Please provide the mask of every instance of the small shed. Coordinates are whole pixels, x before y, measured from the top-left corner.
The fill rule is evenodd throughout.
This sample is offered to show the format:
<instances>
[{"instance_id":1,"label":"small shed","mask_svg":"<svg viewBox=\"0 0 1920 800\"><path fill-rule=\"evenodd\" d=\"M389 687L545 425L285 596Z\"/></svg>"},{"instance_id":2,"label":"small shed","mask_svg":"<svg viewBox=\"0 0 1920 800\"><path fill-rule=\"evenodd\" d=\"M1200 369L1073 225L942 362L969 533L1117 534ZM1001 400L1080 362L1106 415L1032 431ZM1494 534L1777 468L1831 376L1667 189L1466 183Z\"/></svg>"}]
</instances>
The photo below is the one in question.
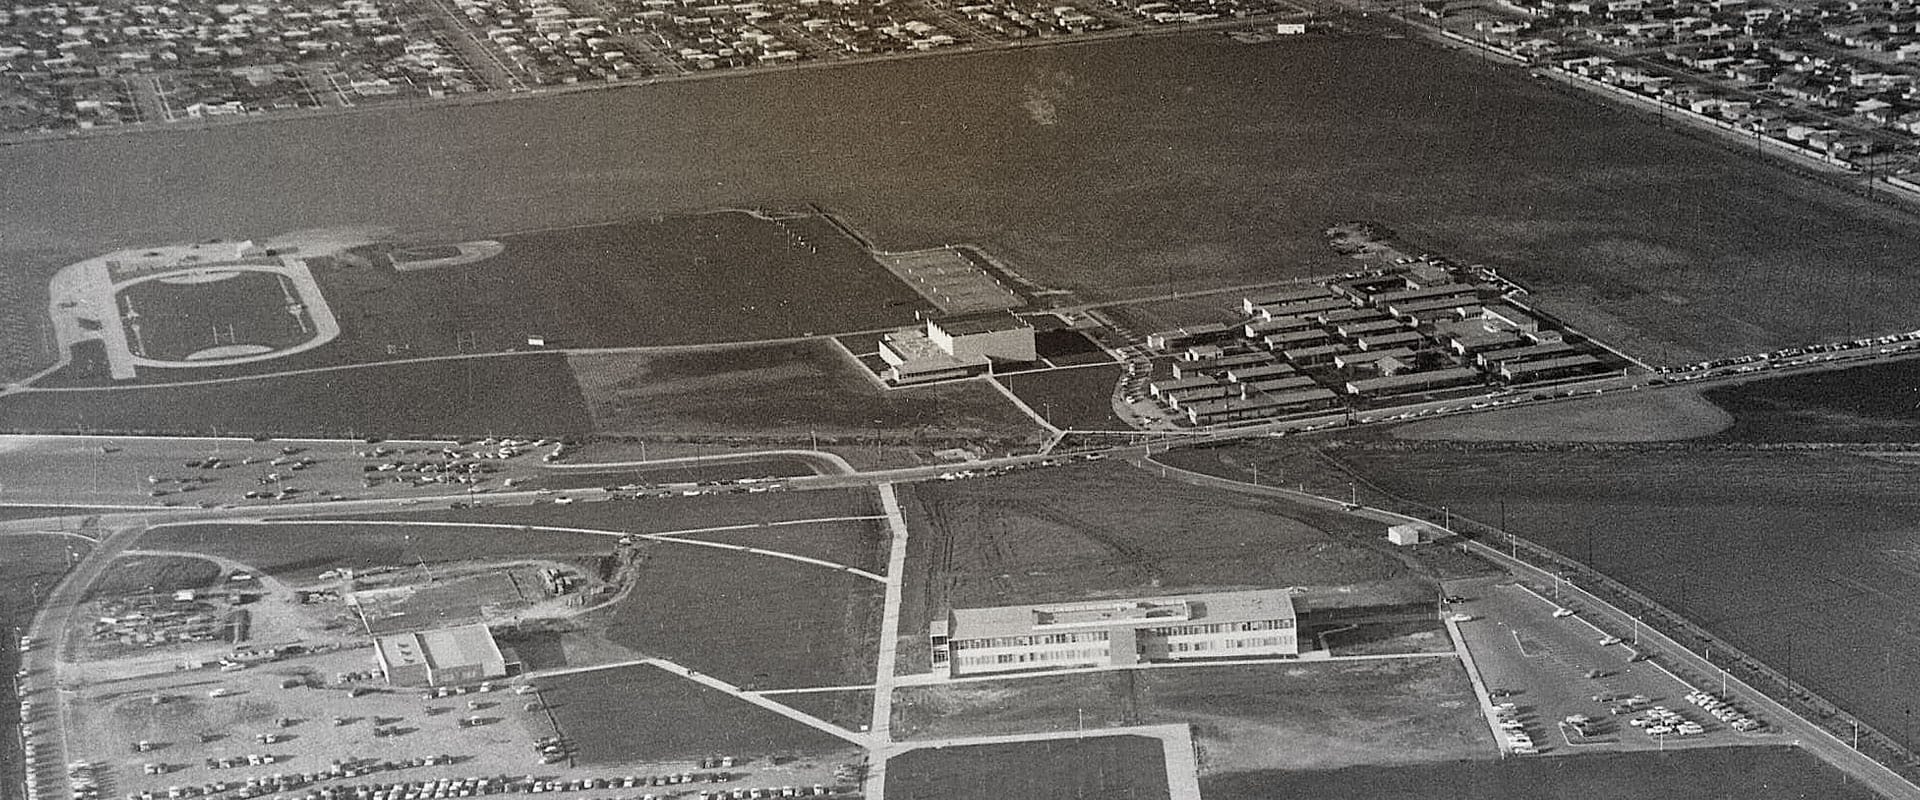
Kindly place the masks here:
<instances>
[{"instance_id":1,"label":"small shed","mask_svg":"<svg viewBox=\"0 0 1920 800\"><path fill-rule=\"evenodd\" d=\"M1427 526L1409 523L1392 526L1388 528L1387 537L1390 543L1403 546L1420 544L1433 538Z\"/></svg>"}]
</instances>

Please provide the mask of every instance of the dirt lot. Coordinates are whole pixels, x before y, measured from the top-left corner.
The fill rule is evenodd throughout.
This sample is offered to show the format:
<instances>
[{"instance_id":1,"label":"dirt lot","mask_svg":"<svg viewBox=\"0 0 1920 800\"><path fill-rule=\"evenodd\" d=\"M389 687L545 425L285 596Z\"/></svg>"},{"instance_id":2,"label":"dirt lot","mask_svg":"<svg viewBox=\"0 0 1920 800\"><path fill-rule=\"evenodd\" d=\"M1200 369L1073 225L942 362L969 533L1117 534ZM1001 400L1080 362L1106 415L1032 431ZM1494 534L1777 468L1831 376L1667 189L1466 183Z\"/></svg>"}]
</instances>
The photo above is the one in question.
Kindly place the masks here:
<instances>
[{"instance_id":1,"label":"dirt lot","mask_svg":"<svg viewBox=\"0 0 1920 800\"><path fill-rule=\"evenodd\" d=\"M655 353L620 353L573 356L571 360L599 433L618 435L770 436L805 442L908 432L932 440L1040 441L1040 428L991 387L976 381L884 391L829 340Z\"/></svg>"},{"instance_id":2,"label":"dirt lot","mask_svg":"<svg viewBox=\"0 0 1920 800\"><path fill-rule=\"evenodd\" d=\"M1444 656L1399 660L1251 665L1187 666L980 681L901 689L896 693L894 728L899 735L915 738L1073 730L1083 723L1090 730L1105 726L1188 722L1194 724L1204 773L1261 769L1300 769L1493 757L1496 751L1460 662Z\"/></svg>"},{"instance_id":3,"label":"dirt lot","mask_svg":"<svg viewBox=\"0 0 1920 800\"><path fill-rule=\"evenodd\" d=\"M200 589L213 585L221 575L219 564L201 559L173 556L135 555L118 557L102 575L100 580L89 586L84 596L87 600L137 593L162 593L182 589Z\"/></svg>"},{"instance_id":4,"label":"dirt lot","mask_svg":"<svg viewBox=\"0 0 1920 800\"><path fill-rule=\"evenodd\" d=\"M1203 777L1202 793L1209 800L1267 800L1280 797L1308 797L1329 800L1507 800L1521 797L1542 800L1585 800L1598 797L1656 797L1677 800L1721 800L1725 798L1768 798L1774 800L1869 800L1875 796L1803 750L1789 747L1686 750L1662 753L1598 754L1549 759L1517 759L1391 766L1359 766L1333 770L1245 772Z\"/></svg>"},{"instance_id":5,"label":"dirt lot","mask_svg":"<svg viewBox=\"0 0 1920 800\"><path fill-rule=\"evenodd\" d=\"M886 796L903 800L1003 800L1007 798L1044 798L1100 800L1156 800L1170 797L1161 741L1141 736L1098 736L1087 738L914 750L888 761Z\"/></svg>"},{"instance_id":6,"label":"dirt lot","mask_svg":"<svg viewBox=\"0 0 1920 800\"><path fill-rule=\"evenodd\" d=\"M1679 440L1712 435L1735 423L1732 415L1688 388L1670 388L1613 393L1600 397L1548 403L1530 403L1517 407L1465 415L1458 415L1392 427L1392 436L1417 440L1627 442Z\"/></svg>"},{"instance_id":7,"label":"dirt lot","mask_svg":"<svg viewBox=\"0 0 1920 800\"><path fill-rule=\"evenodd\" d=\"M536 680L541 696L563 734L578 745L577 762L584 766L691 761L712 755L731 755L742 770L805 769L799 761L808 760L831 765L859 759L856 747L844 740L652 666L640 665Z\"/></svg>"},{"instance_id":8,"label":"dirt lot","mask_svg":"<svg viewBox=\"0 0 1920 800\"><path fill-rule=\"evenodd\" d=\"M1090 465L1031 470L998 477L918 484L901 495L911 531L903 605L902 670L926 671L925 621L951 608L1166 593L1207 588L1317 586L1377 581L1404 575L1408 568L1394 557L1354 543L1349 536L1358 532L1349 520L1275 500L1231 494L1168 481L1124 463L1102 462Z\"/></svg>"}]
</instances>

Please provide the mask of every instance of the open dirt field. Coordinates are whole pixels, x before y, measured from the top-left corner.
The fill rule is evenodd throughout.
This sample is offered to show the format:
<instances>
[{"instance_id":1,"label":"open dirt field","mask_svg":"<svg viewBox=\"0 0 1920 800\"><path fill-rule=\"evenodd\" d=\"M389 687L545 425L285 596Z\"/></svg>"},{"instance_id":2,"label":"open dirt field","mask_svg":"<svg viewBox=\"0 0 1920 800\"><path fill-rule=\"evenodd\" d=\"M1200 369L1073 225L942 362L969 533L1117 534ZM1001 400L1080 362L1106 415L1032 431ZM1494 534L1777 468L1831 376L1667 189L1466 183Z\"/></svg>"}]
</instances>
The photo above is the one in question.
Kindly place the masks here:
<instances>
[{"instance_id":1,"label":"open dirt field","mask_svg":"<svg viewBox=\"0 0 1920 800\"><path fill-rule=\"evenodd\" d=\"M653 666L639 665L535 680L540 696L563 734L578 746L576 761L583 765L689 761L715 755L731 755L741 769L761 769L799 757L856 760L856 748L846 741Z\"/></svg>"},{"instance_id":2,"label":"open dirt field","mask_svg":"<svg viewBox=\"0 0 1920 800\"><path fill-rule=\"evenodd\" d=\"M1054 798L1061 800L1162 800L1170 796L1161 740L1139 736L1098 736L1084 738L915 750L894 758L888 763L886 796L903 800L1003 800L1007 798Z\"/></svg>"},{"instance_id":3,"label":"open dirt field","mask_svg":"<svg viewBox=\"0 0 1920 800\"><path fill-rule=\"evenodd\" d=\"M1426 658L1353 662L1303 662L1291 664L1187 666L980 681L897 690L894 727L897 734L914 738L1074 730L1083 723L1089 732L1106 726L1166 723L1194 723L1203 774L1259 769L1295 769L1490 758L1497 753L1461 664L1453 658Z\"/></svg>"},{"instance_id":4,"label":"open dirt field","mask_svg":"<svg viewBox=\"0 0 1920 800\"><path fill-rule=\"evenodd\" d=\"M1207 800L1268 800L1281 797L1308 797L1326 800L1508 800L1513 797L1546 800L1582 800L1599 797L1656 797L1677 800L1716 800L1763 797L1772 800L1869 800L1874 797L1811 755L1796 748L1737 747L1650 753L1577 755L1553 758L1517 758L1500 761L1423 764L1387 767L1361 766L1332 770L1246 772L1205 776L1201 788Z\"/></svg>"},{"instance_id":5,"label":"open dirt field","mask_svg":"<svg viewBox=\"0 0 1920 800\"><path fill-rule=\"evenodd\" d=\"M200 385L65 392L29 392L0 398L0 429L19 432L61 432L220 435L447 437L506 435L533 437L582 434L593 428L566 361L558 355L532 354L509 357L452 360L371 366ZM170 380L198 380L208 376L177 370L147 370L149 376L171 373Z\"/></svg>"},{"instance_id":6,"label":"open dirt field","mask_svg":"<svg viewBox=\"0 0 1920 800\"><path fill-rule=\"evenodd\" d=\"M815 341L663 353L591 354L570 358L598 432L606 434L772 436L800 442L904 433L939 440L1043 441L1041 429L990 386L974 381L908 389L882 390L830 341Z\"/></svg>"},{"instance_id":7,"label":"open dirt field","mask_svg":"<svg viewBox=\"0 0 1920 800\"><path fill-rule=\"evenodd\" d=\"M824 687L871 682L883 587L881 583L820 566L689 545L647 542L638 546L643 559L636 573L636 586L612 607L589 615L582 621L602 631L606 640L636 653L661 657L748 689Z\"/></svg>"},{"instance_id":8,"label":"open dirt field","mask_svg":"<svg viewBox=\"0 0 1920 800\"><path fill-rule=\"evenodd\" d=\"M903 605L902 670L925 671L925 622L950 608L1157 594L1200 589L1329 585L1374 581L1404 575L1408 567L1393 557L1353 542L1353 522L1337 515L1270 500L1188 486L1123 463L1105 463L1019 472L1005 476L916 485L901 497L911 531Z\"/></svg>"},{"instance_id":9,"label":"open dirt field","mask_svg":"<svg viewBox=\"0 0 1920 800\"><path fill-rule=\"evenodd\" d=\"M1509 529L1589 564L1651 597L1900 739L1908 732L1901 710L1920 699L1920 679L1900 659L1920 645L1920 629L1912 622L1920 607L1914 579L1920 572L1920 505L1910 488L1920 466L1836 453L1744 452L1534 452L1522 461L1509 452L1393 451L1352 448L1331 454L1386 491L1497 525L1504 505Z\"/></svg>"},{"instance_id":10,"label":"open dirt field","mask_svg":"<svg viewBox=\"0 0 1920 800\"><path fill-rule=\"evenodd\" d=\"M163 593L181 589L200 589L213 585L222 574L218 564L202 559L172 556L135 555L116 558L99 580L87 587L84 600L138 593Z\"/></svg>"},{"instance_id":11,"label":"open dirt field","mask_svg":"<svg viewBox=\"0 0 1920 800\"><path fill-rule=\"evenodd\" d=\"M1734 424L1734 416L1690 389L1675 388L1613 393L1600 397L1526 405L1473 414L1452 416L1393 427L1390 432L1395 437L1418 440L1503 441L1640 442L1686 439L1716 434Z\"/></svg>"}]
</instances>

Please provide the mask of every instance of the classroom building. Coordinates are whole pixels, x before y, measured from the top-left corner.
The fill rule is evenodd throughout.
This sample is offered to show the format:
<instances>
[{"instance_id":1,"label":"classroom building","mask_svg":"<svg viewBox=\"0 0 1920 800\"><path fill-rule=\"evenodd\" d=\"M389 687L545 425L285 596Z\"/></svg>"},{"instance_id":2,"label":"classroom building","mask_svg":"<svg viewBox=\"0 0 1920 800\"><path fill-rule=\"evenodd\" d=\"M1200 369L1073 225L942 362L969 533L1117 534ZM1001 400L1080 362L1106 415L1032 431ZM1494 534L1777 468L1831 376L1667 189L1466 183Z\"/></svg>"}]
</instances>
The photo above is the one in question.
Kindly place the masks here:
<instances>
[{"instance_id":1,"label":"classroom building","mask_svg":"<svg viewBox=\"0 0 1920 800\"><path fill-rule=\"evenodd\" d=\"M1297 656L1296 616L1290 594L1283 590L1260 590L1072 603L1039 604L951 610L949 618L929 626L937 669L946 668L952 676L1091 666L1125 666L1145 662L1219 658Z\"/></svg>"}]
</instances>

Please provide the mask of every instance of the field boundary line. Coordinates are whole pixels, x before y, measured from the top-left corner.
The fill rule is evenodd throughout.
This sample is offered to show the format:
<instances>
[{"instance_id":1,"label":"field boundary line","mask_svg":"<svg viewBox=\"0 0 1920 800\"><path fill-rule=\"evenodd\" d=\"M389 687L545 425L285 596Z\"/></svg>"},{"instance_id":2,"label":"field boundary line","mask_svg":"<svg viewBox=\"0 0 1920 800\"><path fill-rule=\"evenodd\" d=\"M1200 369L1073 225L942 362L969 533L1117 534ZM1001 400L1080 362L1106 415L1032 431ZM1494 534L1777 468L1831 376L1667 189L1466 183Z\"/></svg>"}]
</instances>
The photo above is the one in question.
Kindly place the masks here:
<instances>
[{"instance_id":1,"label":"field boundary line","mask_svg":"<svg viewBox=\"0 0 1920 800\"><path fill-rule=\"evenodd\" d=\"M859 685L848 685L817 687L809 687L757 690L753 690L749 693L761 695L774 695L837 692L871 690L875 688L874 684L861 684Z\"/></svg>"},{"instance_id":2,"label":"field boundary line","mask_svg":"<svg viewBox=\"0 0 1920 800\"><path fill-rule=\"evenodd\" d=\"M881 627L878 638L872 710L868 730L869 763L862 787L865 800L884 800L887 761L898 753L891 732L893 691L899 680L896 675L905 566L909 533L894 485L888 481L876 484L891 536Z\"/></svg>"},{"instance_id":3,"label":"field boundary line","mask_svg":"<svg viewBox=\"0 0 1920 800\"><path fill-rule=\"evenodd\" d=\"M330 525L337 526L360 525L473 528L550 532L575 533L614 537L630 537L762 555L831 569L856 575L879 582L887 582L885 577L851 566L812 557L761 548L684 538L669 534L624 532L598 529L504 523L494 523L405 520L330 520L276 519L236 524L282 525ZM727 527L713 530L750 529L758 524L739 528Z\"/></svg>"}]
</instances>

